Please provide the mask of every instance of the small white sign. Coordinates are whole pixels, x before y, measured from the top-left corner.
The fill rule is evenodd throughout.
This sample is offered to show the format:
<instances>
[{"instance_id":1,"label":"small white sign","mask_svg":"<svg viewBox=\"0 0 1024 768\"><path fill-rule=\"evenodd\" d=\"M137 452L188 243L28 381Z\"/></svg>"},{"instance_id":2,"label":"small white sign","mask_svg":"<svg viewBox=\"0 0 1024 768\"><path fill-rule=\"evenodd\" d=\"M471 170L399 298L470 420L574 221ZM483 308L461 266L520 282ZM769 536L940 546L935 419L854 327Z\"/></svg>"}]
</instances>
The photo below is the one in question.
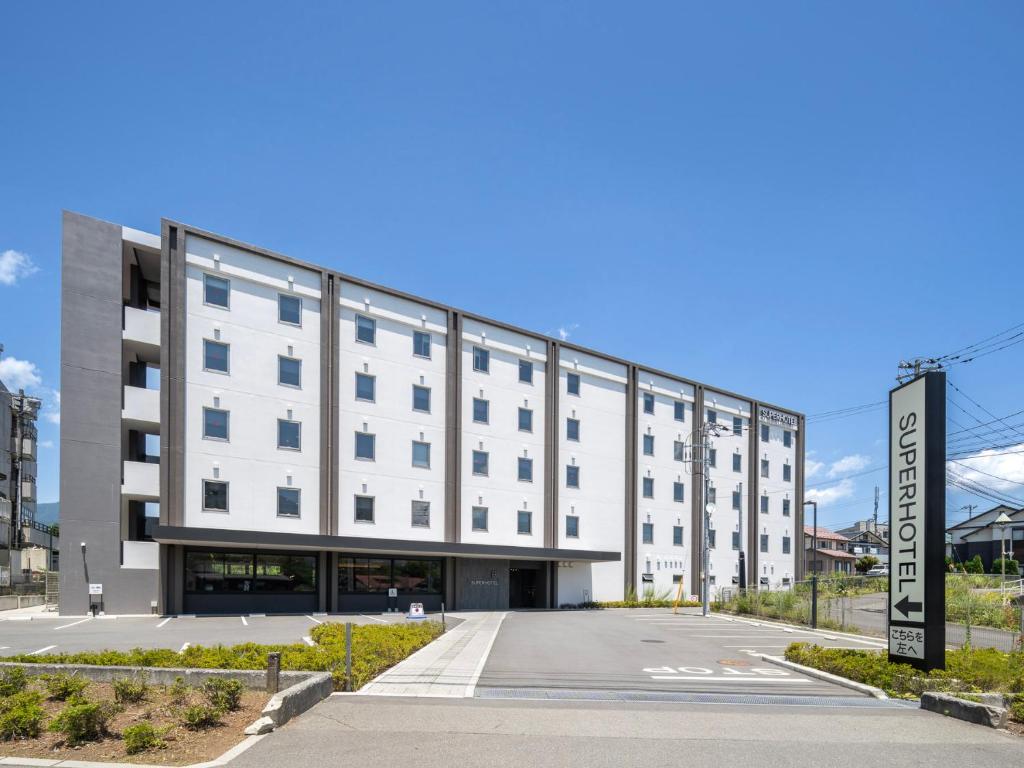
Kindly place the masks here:
<instances>
[{"instance_id":1,"label":"small white sign","mask_svg":"<svg viewBox=\"0 0 1024 768\"><path fill-rule=\"evenodd\" d=\"M425 619L425 614L422 603L411 603L407 617L410 619Z\"/></svg>"},{"instance_id":2,"label":"small white sign","mask_svg":"<svg viewBox=\"0 0 1024 768\"><path fill-rule=\"evenodd\" d=\"M89 583L89 595L103 595L103 587L102 583Z\"/></svg>"},{"instance_id":3,"label":"small white sign","mask_svg":"<svg viewBox=\"0 0 1024 768\"><path fill-rule=\"evenodd\" d=\"M924 659L925 641L925 632L924 628L912 627L889 626L889 650L890 654L918 659Z\"/></svg>"},{"instance_id":4,"label":"small white sign","mask_svg":"<svg viewBox=\"0 0 1024 768\"><path fill-rule=\"evenodd\" d=\"M397 597L397 588L389 588L388 591L388 596L389 598L393 598Z\"/></svg>"}]
</instances>

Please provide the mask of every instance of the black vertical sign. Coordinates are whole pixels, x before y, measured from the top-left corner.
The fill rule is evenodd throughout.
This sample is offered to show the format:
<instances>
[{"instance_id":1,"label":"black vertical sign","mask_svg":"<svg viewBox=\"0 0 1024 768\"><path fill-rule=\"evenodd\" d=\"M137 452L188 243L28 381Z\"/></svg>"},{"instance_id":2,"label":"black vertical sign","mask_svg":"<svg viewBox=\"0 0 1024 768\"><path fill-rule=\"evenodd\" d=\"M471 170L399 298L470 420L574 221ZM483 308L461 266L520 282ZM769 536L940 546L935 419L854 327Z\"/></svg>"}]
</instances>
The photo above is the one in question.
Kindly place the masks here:
<instances>
[{"instance_id":1,"label":"black vertical sign","mask_svg":"<svg viewBox=\"0 0 1024 768\"><path fill-rule=\"evenodd\" d=\"M944 541L945 525L945 372L928 372L890 391L889 458L889 528L890 562L888 616L888 644L890 661L910 664L923 670L945 667Z\"/></svg>"}]
</instances>

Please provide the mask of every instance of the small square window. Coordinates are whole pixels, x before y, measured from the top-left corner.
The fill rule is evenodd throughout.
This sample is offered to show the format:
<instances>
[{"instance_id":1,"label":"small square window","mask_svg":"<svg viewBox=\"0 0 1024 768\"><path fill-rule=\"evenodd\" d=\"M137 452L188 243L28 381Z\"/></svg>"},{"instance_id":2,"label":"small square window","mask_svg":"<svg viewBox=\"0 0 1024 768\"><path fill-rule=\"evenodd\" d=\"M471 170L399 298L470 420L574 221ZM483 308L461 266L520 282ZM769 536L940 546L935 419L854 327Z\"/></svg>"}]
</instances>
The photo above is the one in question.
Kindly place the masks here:
<instances>
[{"instance_id":1,"label":"small square window","mask_svg":"<svg viewBox=\"0 0 1024 768\"><path fill-rule=\"evenodd\" d=\"M418 331L413 331L413 355L425 358L430 358L432 353L431 346L431 337L430 333Z\"/></svg>"},{"instance_id":2,"label":"small square window","mask_svg":"<svg viewBox=\"0 0 1024 768\"><path fill-rule=\"evenodd\" d=\"M374 523L374 497L362 496L355 496L354 517L355 522L370 523Z\"/></svg>"},{"instance_id":3,"label":"small square window","mask_svg":"<svg viewBox=\"0 0 1024 768\"><path fill-rule=\"evenodd\" d=\"M783 482L790 482L792 479L792 467L788 464L783 464Z\"/></svg>"},{"instance_id":4,"label":"small square window","mask_svg":"<svg viewBox=\"0 0 1024 768\"><path fill-rule=\"evenodd\" d=\"M566 465L566 486L569 488L579 488L579 467L576 465Z\"/></svg>"},{"instance_id":5,"label":"small square window","mask_svg":"<svg viewBox=\"0 0 1024 768\"><path fill-rule=\"evenodd\" d=\"M486 507L474 506L472 509L472 531L488 531L488 510Z\"/></svg>"},{"instance_id":6,"label":"small square window","mask_svg":"<svg viewBox=\"0 0 1024 768\"><path fill-rule=\"evenodd\" d=\"M742 472L742 455L739 453L733 453L732 456L732 468L734 472Z\"/></svg>"},{"instance_id":7,"label":"small square window","mask_svg":"<svg viewBox=\"0 0 1024 768\"><path fill-rule=\"evenodd\" d=\"M301 423L297 421L278 419L278 448L292 450L301 450Z\"/></svg>"},{"instance_id":8,"label":"small square window","mask_svg":"<svg viewBox=\"0 0 1024 768\"><path fill-rule=\"evenodd\" d=\"M732 491L732 509L737 511L741 510L741 491Z\"/></svg>"},{"instance_id":9,"label":"small square window","mask_svg":"<svg viewBox=\"0 0 1024 768\"><path fill-rule=\"evenodd\" d=\"M518 427L519 431L529 432L533 432L533 411L530 409L520 407L518 410Z\"/></svg>"},{"instance_id":10,"label":"small square window","mask_svg":"<svg viewBox=\"0 0 1024 768\"><path fill-rule=\"evenodd\" d=\"M642 493L644 498L654 498L654 479L651 477L644 477L642 480Z\"/></svg>"},{"instance_id":11,"label":"small square window","mask_svg":"<svg viewBox=\"0 0 1024 768\"><path fill-rule=\"evenodd\" d=\"M429 413L431 409L431 391L428 387L417 385L413 385L413 393L412 410L422 412Z\"/></svg>"},{"instance_id":12,"label":"small square window","mask_svg":"<svg viewBox=\"0 0 1024 768\"><path fill-rule=\"evenodd\" d=\"M287 487L277 487L277 517L300 518L300 503L301 493L300 489Z\"/></svg>"},{"instance_id":13,"label":"small square window","mask_svg":"<svg viewBox=\"0 0 1024 768\"><path fill-rule=\"evenodd\" d=\"M654 456L654 436L646 433L643 437L643 455Z\"/></svg>"},{"instance_id":14,"label":"small square window","mask_svg":"<svg viewBox=\"0 0 1024 768\"><path fill-rule=\"evenodd\" d=\"M430 528L430 501L414 500L411 503L411 523L412 527L421 527Z\"/></svg>"},{"instance_id":15,"label":"small square window","mask_svg":"<svg viewBox=\"0 0 1024 768\"><path fill-rule=\"evenodd\" d=\"M673 460L681 462L685 461L685 446L683 442L679 441L673 441Z\"/></svg>"},{"instance_id":16,"label":"small square window","mask_svg":"<svg viewBox=\"0 0 1024 768\"><path fill-rule=\"evenodd\" d=\"M208 408L203 408L203 435L204 439L227 441L229 440L229 422L230 416L227 410Z\"/></svg>"},{"instance_id":17,"label":"small square window","mask_svg":"<svg viewBox=\"0 0 1024 768\"><path fill-rule=\"evenodd\" d=\"M230 281L226 279L207 274L204 274L204 304L225 308L229 308L230 286Z\"/></svg>"},{"instance_id":18,"label":"small square window","mask_svg":"<svg viewBox=\"0 0 1024 768\"><path fill-rule=\"evenodd\" d=\"M790 507L790 503L791 505L790 499L786 498L781 501L783 501L782 514L787 517L791 515Z\"/></svg>"},{"instance_id":19,"label":"small square window","mask_svg":"<svg viewBox=\"0 0 1024 768\"><path fill-rule=\"evenodd\" d=\"M717 412L712 409L706 409L706 419L707 423L712 424L717 424Z\"/></svg>"},{"instance_id":20,"label":"small square window","mask_svg":"<svg viewBox=\"0 0 1024 768\"><path fill-rule=\"evenodd\" d=\"M681 503L685 501L685 486L683 482L675 481L673 483L673 501Z\"/></svg>"},{"instance_id":21,"label":"small square window","mask_svg":"<svg viewBox=\"0 0 1024 768\"><path fill-rule=\"evenodd\" d=\"M654 544L654 528L652 523L642 523L642 544Z\"/></svg>"},{"instance_id":22,"label":"small square window","mask_svg":"<svg viewBox=\"0 0 1024 768\"><path fill-rule=\"evenodd\" d=\"M412 466L417 467L426 468L430 468L430 442L412 441Z\"/></svg>"},{"instance_id":23,"label":"small square window","mask_svg":"<svg viewBox=\"0 0 1024 768\"><path fill-rule=\"evenodd\" d=\"M481 398L473 398L473 421L477 423L489 424L489 401Z\"/></svg>"},{"instance_id":24,"label":"small square window","mask_svg":"<svg viewBox=\"0 0 1024 768\"><path fill-rule=\"evenodd\" d=\"M579 538L579 516L567 515L565 519L566 525L566 538Z\"/></svg>"},{"instance_id":25,"label":"small square window","mask_svg":"<svg viewBox=\"0 0 1024 768\"><path fill-rule=\"evenodd\" d=\"M518 461L517 478L519 481L532 482L533 478L533 460L529 458L519 457Z\"/></svg>"},{"instance_id":26,"label":"small square window","mask_svg":"<svg viewBox=\"0 0 1024 768\"><path fill-rule=\"evenodd\" d=\"M760 512L765 514L769 513L769 497L766 495L762 495L760 498Z\"/></svg>"},{"instance_id":27,"label":"small square window","mask_svg":"<svg viewBox=\"0 0 1024 768\"><path fill-rule=\"evenodd\" d=\"M769 553L769 534L760 534L760 553Z\"/></svg>"},{"instance_id":28,"label":"small square window","mask_svg":"<svg viewBox=\"0 0 1024 768\"><path fill-rule=\"evenodd\" d=\"M579 442L580 438L580 420L573 418L567 418L567 440Z\"/></svg>"},{"instance_id":29,"label":"small square window","mask_svg":"<svg viewBox=\"0 0 1024 768\"><path fill-rule=\"evenodd\" d=\"M766 424L762 424L760 427L760 440L765 443L769 442L770 436L770 426Z\"/></svg>"},{"instance_id":30,"label":"small square window","mask_svg":"<svg viewBox=\"0 0 1024 768\"><path fill-rule=\"evenodd\" d=\"M301 360L278 355L279 367L278 384L297 388L301 388Z\"/></svg>"},{"instance_id":31,"label":"small square window","mask_svg":"<svg viewBox=\"0 0 1024 768\"><path fill-rule=\"evenodd\" d=\"M376 329L376 321L372 318L362 315L357 314L355 317L356 333L356 342L375 345Z\"/></svg>"},{"instance_id":32,"label":"small square window","mask_svg":"<svg viewBox=\"0 0 1024 768\"><path fill-rule=\"evenodd\" d=\"M355 458L358 459L371 461L375 460L375 435L370 433L360 432L355 432Z\"/></svg>"},{"instance_id":33,"label":"small square window","mask_svg":"<svg viewBox=\"0 0 1024 768\"><path fill-rule=\"evenodd\" d=\"M489 473L489 455L487 452L474 450L472 453L472 475L487 476Z\"/></svg>"},{"instance_id":34,"label":"small square window","mask_svg":"<svg viewBox=\"0 0 1024 768\"><path fill-rule=\"evenodd\" d=\"M708 448L708 463L710 467L717 467L717 448Z\"/></svg>"},{"instance_id":35,"label":"small square window","mask_svg":"<svg viewBox=\"0 0 1024 768\"><path fill-rule=\"evenodd\" d=\"M203 510L207 511L228 512L228 483L223 481L203 480Z\"/></svg>"},{"instance_id":36,"label":"small square window","mask_svg":"<svg viewBox=\"0 0 1024 768\"><path fill-rule=\"evenodd\" d=\"M580 396L580 377L578 373L567 373L567 394Z\"/></svg>"},{"instance_id":37,"label":"small square window","mask_svg":"<svg viewBox=\"0 0 1024 768\"><path fill-rule=\"evenodd\" d=\"M674 419L677 421L685 421L685 414L686 412L685 403L681 401L674 401L673 407L674 415Z\"/></svg>"},{"instance_id":38,"label":"small square window","mask_svg":"<svg viewBox=\"0 0 1024 768\"><path fill-rule=\"evenodd\" d=\"M792 432L788 430L783 430L783 441L784 447L792 447Z\"/></svg>"},{"instance_id":39,"label":"small square window","mask_svg":"<svg viewBox=\"0 0 1024 768\"><path fill-rule=\"evenodd\" d=\"M733 417L733 435L742 435L743 427L743 421L741 417Z\"/></svg>"},{"instance_id":40,"label":"small square window","mask_svg":"<svg viewBox=\"0 0 1024 768\"><path fill-rule=\"evenodd\" d=\"M375 402L375 377L370 375L356 372L355 377L355 399L364 401Z\"/></svg>"},{"instance_id":41,"label":"small square window","mask_svg":"<svg viewBox=\"0 0 1024 768\"><path fill-rule=\"evenodd\" d=\"M533 364L531 361L519 360L518 370L519 382L531 384L533 383Z\"/></svg>"},{"instance_id":42,"label":"small square window","mask_svg":"<svg viewBox=\"0 0 1024 768\"><path fill-rule=\"evenodd\" d=\"M763 478L769 478L769 474L770 464L768 460L762 459L760 462L760 476Z\"/></svg>"},{"instance_id":43,"label":"small square window","mask_svg":"<svg viewBox=\"0 0 1024 768\"><path fill-rule=\"evenodd\" d=\"M528 511L519 511L517 515L517 532L520 534L528 535L532 533L532 512Z\"/></svg>"},{"instance_id":44,"label":"small square window","mask_svg":"<svg viewBox=\"0 0 1024 768\"><path fill-rule=\"evenodd\" d=\"M683 583L683 574L673 574L672 579L672 584L677 585Z\"/></svg>"},{"instance_id":45,"label":"small square window","mask_svg":"<svg viewBox=\"0 0 1024 768\"><path fill-rule=\"evenodd\" d=\"M651 393L643 393L643 412L646 414L654 414L655 406L655 396Z\"/></svg>"},{"instance_id":46,"label":"small square window","mask_svg":"<svg viewBox=\"0 0 1024 768\"><path fill-rule=\"evenodd\" d=\"M279 294L278 318L279 322L297 326L301 326L302 301L301 297L283 294Z\"/></svg>"},{"instance_id":47,"label":"small square window","mask_svg":"<svg viewBox=\"0 0 1024 768\"><path fill-rule=\"evenodd\" d=\"M204 362L203 366L204 370L223 373L229 373L230 348L228 344L220 342L204 339Z\"/></svg>"},{"instance_id":48,"label":"small square window","mask_svg":"<svg viewBox=\"0 0 1024 768\"><path fill-rule=\"evenodd\" d=\"M480 372L489 373L489 351L480 347L474 346L473 349L473 369Z\"/></svg>"}]
</instances>

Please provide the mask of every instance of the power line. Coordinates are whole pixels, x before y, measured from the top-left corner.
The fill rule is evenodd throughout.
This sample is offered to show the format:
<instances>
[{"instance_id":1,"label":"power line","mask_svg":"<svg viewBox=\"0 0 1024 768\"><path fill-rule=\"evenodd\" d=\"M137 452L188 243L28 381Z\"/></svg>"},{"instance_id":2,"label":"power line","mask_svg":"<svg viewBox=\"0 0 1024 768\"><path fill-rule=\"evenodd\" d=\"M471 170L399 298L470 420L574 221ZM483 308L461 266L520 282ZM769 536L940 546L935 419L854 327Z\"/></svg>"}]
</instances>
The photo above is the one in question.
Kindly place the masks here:
<instances>
[{"instance_id":1,"label":"power line","mask_svg":"<svg viewBox=\"0 0 1024 768\"><path fill-rule=\"evenodd\" d=\"M968 400L978 408L983 411L989 416L994 418L1006 427L1011 428L1002 418L998 417L964 392L955 384L951 380L947 380L947 383L954 388L957 392ZM1024 437L1024 433L1014 428L1012 428L1019 436ZM978 424L981 424L980 419Z\"/></svg>"},{"instance_id":2,"label":"power line","mask_svg":"<svg viewBox=\"0 0 1024 768\"><path fill-rule=\"evenodd\" d=\"M971 472L974 472L985 475L994 479L1013 484L1024 486L1024 482L1013 480L986 472L982 470L971 467L968 465L964 464L960 461L953 459L952 462L961 466Z\"/></svg>"}]
</instances>

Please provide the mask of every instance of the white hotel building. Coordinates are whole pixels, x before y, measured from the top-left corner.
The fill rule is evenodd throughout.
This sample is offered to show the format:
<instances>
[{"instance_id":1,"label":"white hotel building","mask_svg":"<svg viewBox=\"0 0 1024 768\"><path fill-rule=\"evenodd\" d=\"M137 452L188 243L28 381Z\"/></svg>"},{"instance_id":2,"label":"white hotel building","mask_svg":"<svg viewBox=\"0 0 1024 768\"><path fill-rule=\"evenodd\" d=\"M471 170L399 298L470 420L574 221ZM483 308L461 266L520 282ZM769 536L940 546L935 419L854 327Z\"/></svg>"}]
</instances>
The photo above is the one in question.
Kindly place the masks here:
<instances>
[{"instance_id":1,"label":"white hotel building","mask_svg":"<svg viewBox=\"0 0 1024 768\"><path fill-rule=\"evenodd\" d=\"M739 583L739 550L745 551L748 584L777 590L799 578L804 430L803 415L255 247L164 219L159 236L66 212L63 232L62 337L62 613L83 613L93 606L110 613L219 613L405 610L412 601L451 609L545 607L622 598L631 592L699 592L704 486L693 437L706 420L723 425L713 442L710 576L714 590Z\"/></svg>"}]
</instances>

